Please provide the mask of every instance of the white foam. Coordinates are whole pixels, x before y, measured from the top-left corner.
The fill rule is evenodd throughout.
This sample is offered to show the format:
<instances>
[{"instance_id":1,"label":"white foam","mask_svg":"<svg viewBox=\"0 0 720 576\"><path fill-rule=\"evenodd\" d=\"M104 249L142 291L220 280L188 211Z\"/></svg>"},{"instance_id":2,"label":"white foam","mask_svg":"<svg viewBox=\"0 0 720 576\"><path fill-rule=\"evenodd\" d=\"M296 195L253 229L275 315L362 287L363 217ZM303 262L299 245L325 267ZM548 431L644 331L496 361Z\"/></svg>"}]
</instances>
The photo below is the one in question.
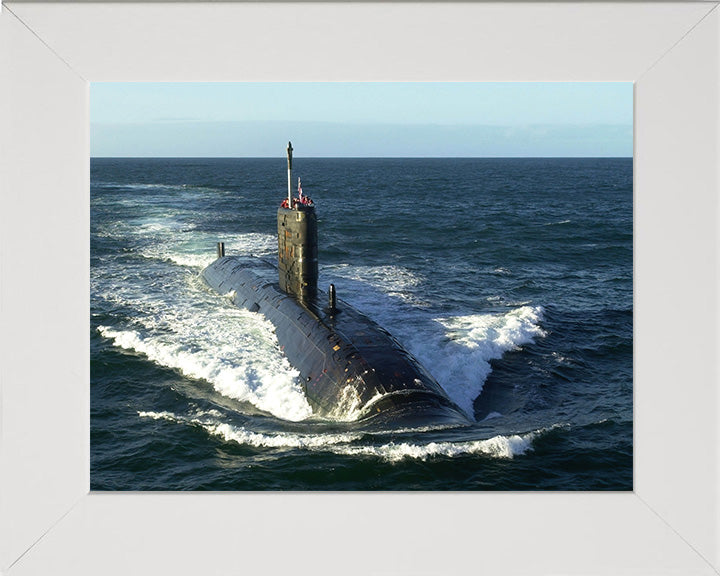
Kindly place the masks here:
<instances>
[{"instance_id":1,"label":"white foam","mask_svg":"<svg viewBox=\"0 0 720 576\"><path fill-rule=\"evenodd\" d=\"M202 379L212 384L218 392L231 398L252 403L259 408L283 419L297 421L310 417L312 411L297 381L298 373L289 364L279 350L271 325L259 315L244 311L221 307L221 313L209 309L198 311L199 315L161 315L140 317L137 322L144 324L145 330L116 329L105 326L97 327L101 335L112 340L116 346L143 354L157 364L178 370L187 377Z\"/></svg>"},{"instance_id":2,"label":"white foam","mask_svg":"<svg viewBox=\"0 0 720 576\"><path fill-rule=\"evenodd\" d=\"M196 226L194 223L183 222L166 216L152 216L145 218L136 224L134 231L136 235L147 235L156 237L160 234L174 234L180 231L187 231L194 230Z\"/></svg>"},{"instance_id":3,"label":"white foam","mask_svg":"<svg viewBox=\"0 0 720 576\"><path fill-rule=\"evenodd\" d=\"M485 455L493 457L511 459L516 456L522 455L532 449L532 441L537 435L536 431L523 435L497 436L484 440L457 442L433 442L425 445L405 443L392 443L376 446L349 446L334 451L347 455L374 456L390 462L397 462L405 459L424 460L434 457L455 457L467 455Z\"/></svg>"},{"instance_id":4,"label":"white foam","mask_svg":"<svg viewBox=\"0 0 720 576\"><path fill-rule=\"evenodd\" d=\"M139 411L138 414L140 417L149 418L156 420L161 420L161 419L173 421L178 421L177 417L173 413L165 411L160 412L146 411Z\"/></svg>"},{"instance_id":5,"label":"white foam","mask_svg":"<svg viewBox=\"0 0 720 576\"><path fill-rule=\"evenodd\" d=\"M163 420L200 426L208 433L239 444L259 448L285 448L312 449L325 448L331 445L352 443L362 437L361 433L304 434L280 432L271 434L252 431L246 428L219 421L216 413L203 412L190 416L183 416L164 411L162 412L138 412L138 416L159 420Z\"/></svg>"},{"instance_id":6,"label":"white foam","mask_svg":"<svg viewBox=\"0 0 720 576\"><path fill-rule=\"evenodd\" d=\"M148 259L172 262L185 267L201 270L216 258L216 243L220 241L225 243L226 253L243 256L255 255L264 256L272 254L277 250L277 237L271 234L256 233L226 234L219 235L198 230L196 224L177 214L164 213L160 215L150 214L140 219L129 221L112 222L99 226L95 232L99 236L119 239L125 241L129 240L138 246L138 253Z\"/></svg>"},{"instance_id":7,"label":"white foam","mask_svg":"<svg viewBox=\"0 0 720 576\"><path fill-rule=\"evenodd\" d=\"M217 239L225 242L226 250L228 254L247 256L254 255L259 255L276 254L277 250L277 235L258 233L244 233L242 234L227 235L226 237Z\"/></svg>"},{"instance_id":8,"label":"white foam","mask_svg":"<svg viewBox=\"0 0 720 576\"><path fill-rule=\"evenodd\" d=\"M162 254L158 254L156 257L170 261L181 266L201 270L208 266L215 258L215 256L209 252L205 254L185 253L180 253L167 251ZM147 256L148 252L143 254Z\"/></svg>"},{"instance_id":9,"label":"white foam","mask_svg":"<svg viewBox=\"0 0 720 576\"><path fill-rule=\"evenodd\" d=\"M369 285L385 294L417 306L422 306L426 304L415 293L416 288L425 282L424 278L404 267L395 265L365 266L334 265L323 268L323 272L341 278L357 281ZM362 301L365 295L361 293L353 294L352 300L355 306L358 300Z\"/></svg>"},{"instance_id":10,"label":"white foam","mask_svg":"<svg viewBox=\"0 0 720 576\"><path fill-rule=\"evenodd\" d=\"M277 238L271 235L255 233L222 235L222 238L205 234L196 233L183 239L176 234L164 236L155 231L151 235L153 239L149 245L142 249L140 253L147 258L167 261L199 271L211 263L216 257L216 241L224 241L226 254L230 255L247 256L253 255L264 256L274 253L277 249Z\"/></svg>"},{"instance_id":11,"label":"white foam","mask_svg":"<svg viewBox=\"0 0 720 576\"><path fill-rule=\"evenodd\" d=\"M471 349L485 347L488 359L495 359L500 357L505 351L514 349L522 345L533 341L536 336L544 336L545 332L539 326L543 312L541 307L524 306L513 310L503 315L481 314L466 316L460 316L436 319L447 329L447 336Z\"/></svg>"},{"instance_id":12,"label":"white foam","mask_svg":"<svg viewBox=\"0 0 720 576\"><path fill-rule=\"evenodd\" d=\"M241 445L249 445L255 447L311 449L326 448L339 444L351 442L358 439L361 435L352 433L338 434L304 435L287 433L263 434L250 431L242 427L236 427L226 423L207 425L203 426L209 433L221 437L226 441L233 441Z\"/></svg>"},{"instance_id":13,"label":"white foam","mask_svg":"<svg viewBox=\"0 0 720 576\"><path fill-rule=\"evenodd\" d=\"M490 360L500 359L505 352L516 349L545 335L540 325L543 315L542 307L523 306L503 314L477 314L465 316L452 316L436 318L432 322L409 325L397 320L386 326L421 363L426 366L456 404L472 418L474 400L480 395L485 381L491 370Z\"/></svg>"},{"instance_id":14,"label":"white foam","mask_svg":"<svg viewBox=\"0 0 720 576\"><path fill-rule=\"evenodd\" d=\"M337 403L328 415L328 419L343 421L353 421L358 419L362 412L364 405L356 387L347 384L341 391L338 397Z\"/></svg>"},{"instance_id":15,"label":"white foam","mask_svg":"<svg viewBox=\"0 0 720 576\"><path fill-rule=\"evenodd\" d=\"M160 420L160 419L202 427L207 433L238 444L258 448L297 449L312 451L324 451L346 456L373 457L390 462L396 462L407 459L424 461L434 457L444 457L451 458L469 455L481 455L509 459L523 455L532 450L533 442L544 430L506 436L499 435L488 439L471 441L416 443L390 443L357 445L357 442L372 435L356 432L319 434L303 434L280 432L271 434L256 432L211 418L206 417L207 413L190 416L182 416L167 412L138 412L139 416Z\"/></svg>"}]
</instances>

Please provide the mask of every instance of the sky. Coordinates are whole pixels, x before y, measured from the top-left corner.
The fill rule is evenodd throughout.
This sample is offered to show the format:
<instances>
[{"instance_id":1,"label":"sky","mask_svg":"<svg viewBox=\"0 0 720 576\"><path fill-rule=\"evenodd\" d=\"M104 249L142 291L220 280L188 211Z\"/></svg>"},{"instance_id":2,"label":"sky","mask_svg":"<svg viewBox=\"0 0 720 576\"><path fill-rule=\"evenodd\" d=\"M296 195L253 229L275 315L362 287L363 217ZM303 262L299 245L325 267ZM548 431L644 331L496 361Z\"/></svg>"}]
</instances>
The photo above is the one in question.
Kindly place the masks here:
<instances>
[{"instance_id":1,"label":"sky","mask_svg":"<svg viewBox=\"0 0 720 576\"><path fill-rule=\"evenodd\" d=\"M91 83L90 95L91 157L282 157L288 140L292 140L296 156L316 157L632 157L633 83L275 83Z\"/></svg>"}]
</instances>

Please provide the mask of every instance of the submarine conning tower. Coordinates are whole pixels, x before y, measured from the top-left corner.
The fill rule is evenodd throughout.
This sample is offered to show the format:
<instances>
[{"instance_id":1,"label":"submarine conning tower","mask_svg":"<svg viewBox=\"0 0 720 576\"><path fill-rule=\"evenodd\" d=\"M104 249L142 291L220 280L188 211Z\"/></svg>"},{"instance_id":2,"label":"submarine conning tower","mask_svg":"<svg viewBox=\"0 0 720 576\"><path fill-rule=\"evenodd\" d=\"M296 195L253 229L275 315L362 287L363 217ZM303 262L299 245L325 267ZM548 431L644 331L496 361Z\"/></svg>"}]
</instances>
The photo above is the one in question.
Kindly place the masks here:
<instances>
[{"instance_id":1,"label":"submarine conning tower","mask_svg":"<svg viewBox=\"0 0 720 576\"><path fill-rule=\"evenodd\" d=\"M312 302L317 297L318 270L318 244L317 219L314 206L309 198L302 195L301 185L298 180L298 198L292 198L292 146L289 141L287 151L288 175L288 197L277 211L279 284L282 290L303 302Z\"/></svg>"}]
</instances>

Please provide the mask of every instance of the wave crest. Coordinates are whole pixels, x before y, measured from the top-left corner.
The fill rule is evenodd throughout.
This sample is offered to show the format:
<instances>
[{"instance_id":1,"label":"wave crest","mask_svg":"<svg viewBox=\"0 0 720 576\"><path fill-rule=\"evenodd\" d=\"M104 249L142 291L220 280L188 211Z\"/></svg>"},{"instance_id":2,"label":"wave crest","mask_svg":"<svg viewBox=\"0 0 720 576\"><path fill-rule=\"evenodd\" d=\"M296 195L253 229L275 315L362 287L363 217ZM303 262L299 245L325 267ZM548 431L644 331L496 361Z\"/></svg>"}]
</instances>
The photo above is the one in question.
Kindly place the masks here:
<instances>
[{"instance_id":1,"label":"wave crest","mask_svg":"<svg viewBox=\"0 0 720 576\"><path fill-rule=\"evenodd\" d=\"M439 457L452 458L476 455L507 459L523 455L532 450L533 441L546 430L538 430L526 433L505 436L501 435L481 440L450 442L430 442L426 444L405 442L391 442L372 444L359 444L375 437L371 434L359 432L308 434L282 432L272 433L261 433L220 421L214 417L208 418L209 413L203 413L192 416L182 416L167 412L137 412L140 417L165 420L178 423L199 426L209 434L240 445L255 448L294 449L329 452L339 455L349 456L372 457L388 462L398 462L404 460L426 460Z\"/></svg>"},{"instance_id":2,"label":"wave crest","mask_svg":"<svg viewBox=\"0 0 720 576\"><path fill-rule=\"evenodd\" d=\"M163 340L162 336L143 336L135 330L117 330L104 326L99 326L98 331L102 336L111 339L114 345L143 354L159 365L178 370L186 376L207 381L220 393L236 400L249 402L261 409L285 420L296 421L308 418L313 413L297 380L297 373L277 351L269 350L267 345L253 336L251 332L243 342L198 334L192 341L180 338ZM248 312L247 319L250 324L264 322L261 318ZM260 330L260 337L266 334L267 327L253 327Z\"/></svg>"}]
</instances>

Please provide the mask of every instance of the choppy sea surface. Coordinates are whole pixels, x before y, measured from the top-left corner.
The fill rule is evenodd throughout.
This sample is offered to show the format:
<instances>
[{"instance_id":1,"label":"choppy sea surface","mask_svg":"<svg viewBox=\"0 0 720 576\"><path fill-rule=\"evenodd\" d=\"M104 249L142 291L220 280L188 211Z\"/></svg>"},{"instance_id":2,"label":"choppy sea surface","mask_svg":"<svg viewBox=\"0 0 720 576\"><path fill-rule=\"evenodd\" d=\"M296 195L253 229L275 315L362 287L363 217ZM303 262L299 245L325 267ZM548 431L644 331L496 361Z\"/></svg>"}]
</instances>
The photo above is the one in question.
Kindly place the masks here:
<instances>
[{"instance_id":1,"label":"choppy sea surface","mask_svg":"<svg viewBox=\"0 0 720 576\"><path fill-rule=\"evenodd\" d=\"M294 172L316 204L319 230L320 291L334 282L339 296L390 331L432 373L453 400L472 417L472 425L446 429L360 430L349 414L336 420L317 419L304 397L297 373L282 354L271 324L259 314L237 309L206 286L198 273L215 258L216 241L225 241L226 253L272 257L277 249L275 212L287 189L285 158L271 159L91 159L91 489L96 490L632 490L633 258L632 159L294 159Z\"/></svg>"}]
</instances>

